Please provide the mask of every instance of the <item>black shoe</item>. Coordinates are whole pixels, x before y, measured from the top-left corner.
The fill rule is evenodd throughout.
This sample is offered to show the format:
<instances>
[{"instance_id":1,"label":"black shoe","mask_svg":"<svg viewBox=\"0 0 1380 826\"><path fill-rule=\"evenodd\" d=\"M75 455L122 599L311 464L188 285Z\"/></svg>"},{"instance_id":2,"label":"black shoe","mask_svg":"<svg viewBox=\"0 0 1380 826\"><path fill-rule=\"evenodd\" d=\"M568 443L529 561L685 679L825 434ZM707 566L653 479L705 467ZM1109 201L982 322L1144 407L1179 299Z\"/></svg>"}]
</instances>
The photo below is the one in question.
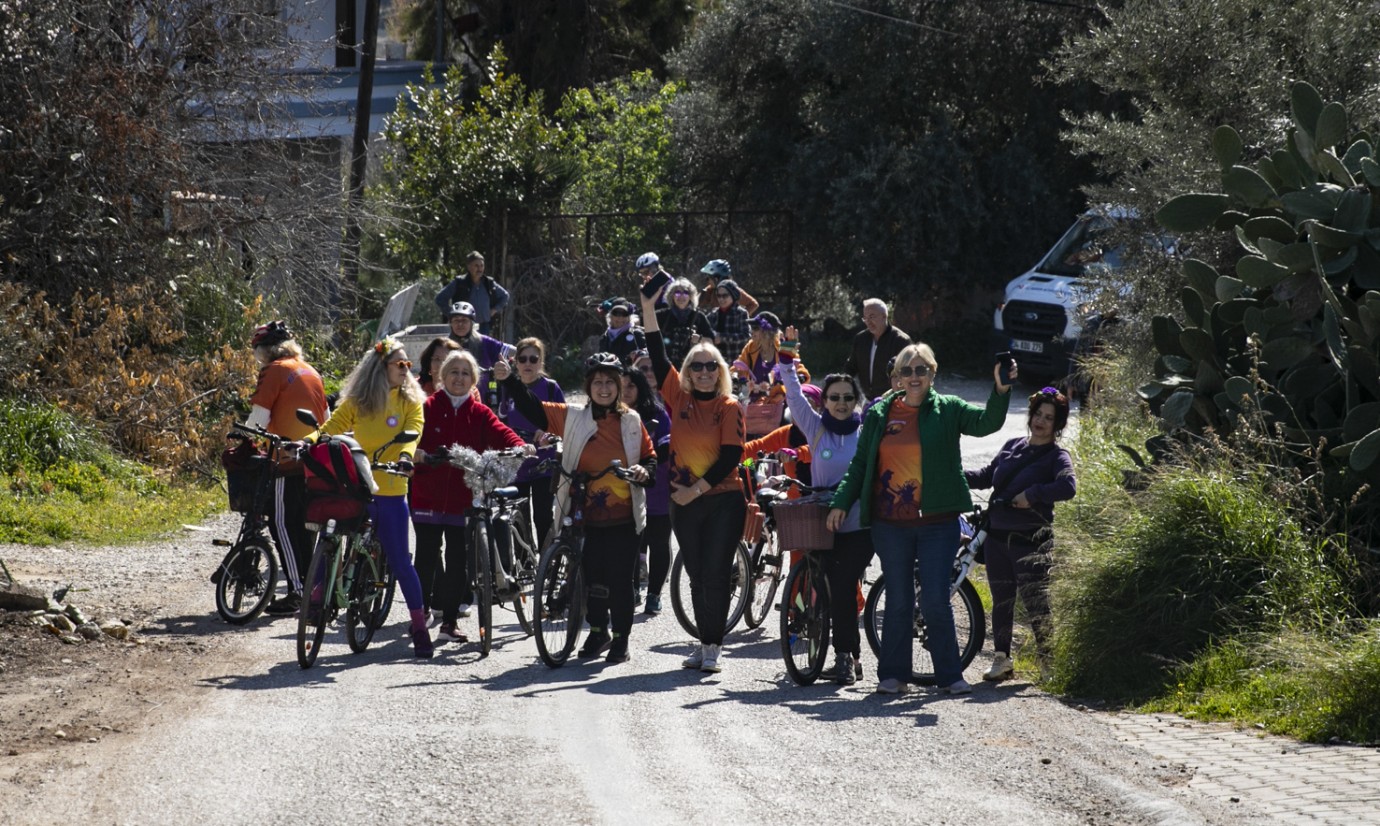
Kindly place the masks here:
<instances>
[{"instance_id":1,"label":"black shoe","mask_svg":"<svg viewBox=\"0 0 1380 826\"><path fill-rule=\"evenodd\" d=\"M592 658L598 656L610 647L613 639L607 631L601 628L592 628L583 645L578 652L578 658Z\"/></svg>"},{"instance_id":2,"label":"black shoe","mask_svg":"<svg viewBox=\"0 0 1380 826\"><path fill-rule=\"evenodd\" d=\"M606 657L606 661L612 664L629 662L630 657L628 650L628 636L620 634L614 637L609 647Z\"/></svg>"},{"instance_id":3,"label":"black shoe","mask_svg":"<svg viewBox=\"0 0 1380 826\"><path fill-rule=\"evenodd\" d=\"M296 614L300 607L300 593L290 593L283 597L274 600L265 608L265 613L272 616L284 616Z\"/></svg>"}]
</instances>

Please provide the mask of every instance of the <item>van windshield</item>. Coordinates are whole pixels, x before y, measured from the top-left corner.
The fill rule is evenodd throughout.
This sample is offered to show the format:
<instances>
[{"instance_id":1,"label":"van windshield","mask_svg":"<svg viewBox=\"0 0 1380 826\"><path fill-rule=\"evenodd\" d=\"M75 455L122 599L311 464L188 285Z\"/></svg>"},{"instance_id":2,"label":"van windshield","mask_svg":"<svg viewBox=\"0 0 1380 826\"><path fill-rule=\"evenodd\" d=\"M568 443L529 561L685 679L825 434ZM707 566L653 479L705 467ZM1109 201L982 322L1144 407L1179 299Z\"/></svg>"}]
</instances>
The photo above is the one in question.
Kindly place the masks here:
<instances>
[{"instance_id":1,"label":"van windshield","mask_svg":"<svg viewBox=\"0 0 1380 826\"><path fill-rule=\"evenodd\" d=\"M1067 232L1041 262L1037 270L1050 274L1068 276L1082 276L1091 265L1098 265L1112 270L1121 267L1123 248L1119 245L1112 245L1109 234L1113 222L1104 217L1084 215Z\"/></svg>"}]
</instances>

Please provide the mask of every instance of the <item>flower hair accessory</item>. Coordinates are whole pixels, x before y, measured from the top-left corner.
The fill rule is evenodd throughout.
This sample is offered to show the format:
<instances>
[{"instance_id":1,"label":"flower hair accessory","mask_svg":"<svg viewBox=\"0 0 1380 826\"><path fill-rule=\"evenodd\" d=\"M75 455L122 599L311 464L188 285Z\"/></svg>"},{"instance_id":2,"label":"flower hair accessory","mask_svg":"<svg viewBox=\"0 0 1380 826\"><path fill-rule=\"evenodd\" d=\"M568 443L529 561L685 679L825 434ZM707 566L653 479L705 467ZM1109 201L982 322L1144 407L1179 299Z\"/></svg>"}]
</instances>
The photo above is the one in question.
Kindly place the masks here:
<instances>
[{"instance_id":1,"label":"flower hair accessory","mask_svg":"<svg viewBox=\"0 0 1380 826\"><path fill-rule=\"evenodd\" d=\"M1061 403L1066 403L1065 397L1056 387L1050 386L1046 386L1029 397L1029 401L1034 402L1041 399Z\"/></svg>"},{"instance_id":2,"label":"flower hair accessory","mask_svg":"<svg viewBox=\"0 0 1380 826\"><path fill-rule=\"evenodd\" d=\"M387 358L394 350L398 349L401 345L397 340L390 337L384 337L374 344L373 350L381 358Z\"/></svg>"}]
</instances>

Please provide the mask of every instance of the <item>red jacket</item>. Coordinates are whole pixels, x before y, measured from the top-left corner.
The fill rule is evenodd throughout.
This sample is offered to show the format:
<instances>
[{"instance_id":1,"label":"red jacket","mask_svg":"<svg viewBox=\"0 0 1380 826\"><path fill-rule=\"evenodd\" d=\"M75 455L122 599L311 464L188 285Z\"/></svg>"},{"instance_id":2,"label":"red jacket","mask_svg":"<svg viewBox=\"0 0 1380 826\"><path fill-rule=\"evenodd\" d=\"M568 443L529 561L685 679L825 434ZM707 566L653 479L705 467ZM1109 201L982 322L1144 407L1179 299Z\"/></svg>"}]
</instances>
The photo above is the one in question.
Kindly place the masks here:
<instances>
[{"instance_id":1,"label":"red jacket","mask_svg":"<svg viewBox=\"0 0 1380 826\"><path fill-rule=\"evenodd\" d=\"M492 410L476 399L471 398L456 409L444 391L437 391L424 401L424 429L418 448L430 454L456 443L480 451L523 446L524 442L515 432L501 422ZM472 504L472 493L463 481L463 471L448 464L434 465L418 463L411 484L410 503L414 522L456 524Z\"/></svg>"}]
</instances>

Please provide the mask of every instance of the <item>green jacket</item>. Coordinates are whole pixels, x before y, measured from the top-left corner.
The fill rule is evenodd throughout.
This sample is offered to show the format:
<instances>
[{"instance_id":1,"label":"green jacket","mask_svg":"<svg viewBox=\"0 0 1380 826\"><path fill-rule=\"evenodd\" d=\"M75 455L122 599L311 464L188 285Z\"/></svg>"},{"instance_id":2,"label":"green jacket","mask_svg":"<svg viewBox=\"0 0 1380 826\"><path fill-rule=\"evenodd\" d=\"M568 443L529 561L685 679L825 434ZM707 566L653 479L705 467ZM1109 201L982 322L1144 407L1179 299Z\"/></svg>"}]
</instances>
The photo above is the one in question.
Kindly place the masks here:
<instances>
[{"instance_id":1,"label":"green jacket","mask_svg":"<svg viewBox=\"0 0 1380 826\"><path fill-rule=\"evenodd\" d=\"M972 501L961 464L960 435L983 436L997 432L1003 426L1009 407L1011 393L999 394L994 386L985 408L971 404L956 396L937 394L932 388L920 409L918 420L922 453L921 515L952 512L963 513L972 509ZM862 526L870 526L879 446L892 404L900 404L901 391L891 391L868 410L863 422L856 452L831 502L831 508L847 511L855 501L861 500L860 514Z\"/></svg>"}]
</instances>

